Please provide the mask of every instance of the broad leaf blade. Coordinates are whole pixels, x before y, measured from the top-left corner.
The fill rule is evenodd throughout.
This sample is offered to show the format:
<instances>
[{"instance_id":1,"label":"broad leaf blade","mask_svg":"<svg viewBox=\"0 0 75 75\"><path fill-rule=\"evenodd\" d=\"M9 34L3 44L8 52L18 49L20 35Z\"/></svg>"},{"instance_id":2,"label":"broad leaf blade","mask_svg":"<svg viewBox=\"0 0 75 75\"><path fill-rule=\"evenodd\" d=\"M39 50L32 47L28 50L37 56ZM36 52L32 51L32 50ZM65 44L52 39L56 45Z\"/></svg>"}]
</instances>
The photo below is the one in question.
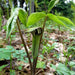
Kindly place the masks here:
<instances>
[{"instance_id":1,"label":"broad leaf blade","mask_svg":"<svg viewBox=\"0 0 75 75\"><path fill-rule=\"evenodd\" d=\"M46 14L42 12L35 12L37 13L32 13L28 18L27 26L33 25L34 24L46 16Z\"/></svg>"},{"instance_id":2,"label":"broad leaf blade","mask_svg":"<svg viewBox=\"0 0 75 75\"><path fill-rule=\"evenodd\" d=\"M10 60L11 54L11 52L1 52L0 55L0 60L6 60L4 59Z\"/></svg>"},{"instance_id":3,"label":"broad leaf blade","mask_svg":"<svg viewBox=\"0 0 75 75\"><path fill-rule=\"evenodd\" d=\"M68 28L58 17L52 14L47 14L48 17L55 22Z\"/></svg>"},{"instance_id":4,"label":"broad leaf blade","mask_svg":"<svg viewBox=\"0 0 75 75\"><path fill-rule=\"evenodd\" d=\"M9 37L11 33L14 28L14 24L15 25L18 13L18 9L19 10L17 7L14 11L14 12L8 20L7 23L7 27L6 38L8 38Z\"/></svg>"},{"instance_id":5,"label":"broad leaf blade","mask_svg":"<svg viewBox=\"0 0 75 75\"><path fill-rule=\"evenodd\" d=\"M13 12L13 13L9 19L8 18L7 25L7 30L6 37L7 39L10 35L15 26L16 20L19 15L20 22L21 21L25 26L26 24L27 19L27 15L26 11L25 11L21 8L16 8Z\"/></svg>"},{"instance_id":6,"label":"broad leaf blade","mask_svg":"<svg viewBox=\"0 0 75 75\"><path fill-rule=\"evenodd\" d=\"M69 19L65 17L61 16L57 16L57 18L58 18L66 25L72 29L75 29L74 28L74 26L75 26L73 22ZM73 27L73 28L72 28L72 27Z\"/></svg>"},{"instance_id":7,"label":"broad leaf blade","mask_svg":"<svg viewBox=\"0 0 75 75\"><path fill-rule=\"evenodd\" d=\"M55 22L61 25L66 27L67 28L71 30L73 30L72 26L73 27L75 27L75 26L70 19L66 18L67 17L56 16L52 14L47 14L48 17Z\"/></svg>"},{"instance_id":8,"label":"broad leaf blade","mask_svg":"<svg viewBox=\"0 0 75 75\"><path fill-rule=\"evenodd\" d=\"M11 33L14 28L14 26L16 22L17 16L13 17L9 18L9 19L7 23L7 30L6 37L8 38L9 37Z\"/></svg>"},{"instance_id":9,"label":"broad leaf blade","mask_svg":"<svg viewBox=\"0 0 75 75\"><path fill-rule=\"evenodd\" d=\"M3 65L1 66L0 67L0 71L4 70L2 69L4 68L8 65Z\"/></svg>"},{"instance_id":10,"label":"broad leaf blade","mask_svg":"<svg viewBox=\"0 0 75 75\"><path fill-rule=\"evenodd\" d=\"M20 8L19 10L19 14L18 15L21 22L25 25L26 25L27 21L27 12L24 10Z\"/></svg>"},{"instance_id":11,"label":"broad leaf blade","mask_svg":"<svg viewBox=\"0 0 75 75\"><path fill-rule=\"evenodd\" d=\"M50 12L53 7L60 1L58 0L51 0L48 7L48 12Z\"/></svg>"}]
</instances>

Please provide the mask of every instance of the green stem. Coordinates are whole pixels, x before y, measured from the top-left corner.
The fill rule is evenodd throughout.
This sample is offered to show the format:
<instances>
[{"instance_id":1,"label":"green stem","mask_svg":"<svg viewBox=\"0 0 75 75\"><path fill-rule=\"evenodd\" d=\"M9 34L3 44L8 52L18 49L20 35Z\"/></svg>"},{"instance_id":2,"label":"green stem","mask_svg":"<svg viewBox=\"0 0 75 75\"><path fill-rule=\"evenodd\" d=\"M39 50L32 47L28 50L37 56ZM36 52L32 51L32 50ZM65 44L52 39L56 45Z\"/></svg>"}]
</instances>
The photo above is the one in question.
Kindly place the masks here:
<instances>
[{"instance_id":1,"label":"green stem","mask_svg":"<svg viewBox=\"0 0 75 75\"><path fill-rule=\"evenodd\" d=\"M38 28L36 29L31 32L33 36L32 43L32 50L33 62L32 75L35 75L36 67L36 62L38 54L39 49L40 39L42 32L42 28Z\"/></svg>"},{"instance_id":2,"label":"green stem","mask_svg":"<svg viewBox=\"0 0 75 75\"><path fill-rule=\"evenodd\" d=\"M2 10L0 6L0 32L2 28Z\"/></svg>"},{"instance_id":3,"label":"green stem","mask_svg":"<svg viewBox=\"0 0 75 75\"><path fill-rule=\"evenodd\" d=\"M27 54L27 57L28 57L29 63L30 64L31 72L32 72L32 63L31 63L31 60L28 52L28 50L26 46L26 44L23 38L20 28L19 22L17 18L17 26L18 26L19 33L23 44ZM32 74L32 73L31 74Z\"/></svg>"},{"instance_id":4,"label":"green stem","mask_svg":"<svg viewBox=\"0 0 75 75\"><path fill-rule=\"evenodd\" d=\"M31 13L31 0L30 1L30 5L29 16Z\"/></svg>"},{"instance_id":5,"label":"green stem","mask_svg":"<svg viewBox=\"0 0 75 75\"><path fill-rule=\"evenodd\" d=\"M12 57L10 55L10 70L12 70Z\"/></svg>"},{"instance_id":6,"label":"green stem","mask_svg":"<svg viewBox=\"0 0 75 75\"><path fill-rule=\"evenodd\" d=\"M39 53L40 47L40 46L43 34L45 26L46 20L47 22L47 18L46 16L43 24L43 30L42 28L43 31L41 36L40 39L39 47L38 51ZM38 55L37 58L35 61L35 67L37 64Z\"/></svg>"},{"instance_id":7,"label":"green stem","mask_svg":"<svg viewBox=\"0 0 75 75\"><path fill-rule=\"evenodd\" d=\"M11 34L9 39L10 41L10 46L11 44L11 40L12 42Z\"/></svg>"},{"instance_id":8,"label":"green stem","mask_svg":"<svg viewBox=\"0 0 75 75\"><path fill-rule=\"evenodd\" d=\"M33 41L32 46L34 47L32 47L33 59L33 75L35 75L36 66L36 62L38 54L39 45L40 41L40 36L42 35L35 34L33 37Z\"/></svg>"}]
</instances>

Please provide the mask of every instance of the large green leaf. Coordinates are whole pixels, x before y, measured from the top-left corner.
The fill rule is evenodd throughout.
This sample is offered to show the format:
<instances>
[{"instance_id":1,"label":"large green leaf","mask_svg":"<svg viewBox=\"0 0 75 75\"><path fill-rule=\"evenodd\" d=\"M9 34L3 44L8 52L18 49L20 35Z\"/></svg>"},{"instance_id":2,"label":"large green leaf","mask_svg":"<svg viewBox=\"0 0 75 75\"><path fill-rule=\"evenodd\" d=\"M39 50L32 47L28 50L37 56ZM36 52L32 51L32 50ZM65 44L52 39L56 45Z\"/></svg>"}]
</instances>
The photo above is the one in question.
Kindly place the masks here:
<instances>
[{"instance_id":1,"label":"large green leaf","mask_svg":"<svg viewBox=\"0 0 75 75\"><path fill-rule=\"evenodd\" d=\"M58 0L51 0L48 7L48 12L50 12L53 7L60 1Z\"/></svg>"},{"instance_id":2,"label":"large green leaf","mask_svg":"<svg viewBox=\"0 0 75 75\"><path fill-rule=\"evenodd\" d=\"M14 26L16 22L17 16L13 17L12 17L8 20L7 24L7 28L6 37L8 38L14 28Z\"/></svg>"},{"instance_id":3,"label":"large green leaf","mask_svg":"<svg viewBox=\"0 0 75 75\"><path fill-rule=\"evenodd\" d=\"M68 66L75 67L75 62L74 61L70 61L68 64L70 65Z\"/></svg>"},{"instance_id":4,"label":"large green leaf","mask_svg":"<svg viewBox=\"0 0 75 75\"><path fill-rule=\"evenodd\" d=\"M74 75L75 73L74 71L70 71L67 67L67 66L64 65L66 64L59 63L57 67L55 65L51 64L50 66L54 69L56 70L59 75Z\"/></svg>"},{"instance_id":5,"label":"large green leaf","mask_svg":"<svg viewBox=\"0 0 75 75\"><path fill-rule=\"evenodd\" d=\"M32 13L28 18L27 26L33 25L34 24L46 16L47 15L43 12L35 12L37 13Z\"/></svg>"},{"instance_id":6,"label":"large green leaf","mask_svg":"<svg viewBox=\"0 0 75 75\"><path fill-rule=\"evenodd\" d=\"M0 48L0 60L2 60L7 59L5 60L10 60L11 54L14 52L13 49L8 48L10 49L7 48L5 49L6 48Z\"/></svg>"},{"instance_id":7,"label":"large green leaf","mask_svg":"<svg viewBox=\"0 0 75 75\"><path fill-rule=\"evenodd\" d=\"M67 24L69 24L75 26L71 20L65 17L61 16L57 16L60 20Z\"/></svg>"},{"instance_id":8,"label":"large green leaf","mask_svg":"<svg viewBox=\"0 0 75 75\"><path fill-rule=\"evenodd\" d=\"M13 12L13 13L9 19L8 19L7 23L7 27L6 38L8 38L14 28L14 24L15 25L18 13L18 10L20 9L16 8Z\"/></svg>"},{"instance_id":9,"label":"large green leaf","mask_svg":"<svg viewBox=\"0 0 75 75\"><path fill-rule=\"evenodd\" d=\"M10 15L12 16L8 19L7 24L7 28L6 37L7 39L10 35L15 26L17 17L19 16L20 21L25 25L26 25L27 18L27 14L25 10L24 12L24 9L20 8L16 8L13 12L14 13Z\"/></svg>"},{"instance_id":10,"label":"large green leaf","mask_svg":"<svg viewBox=\"0 0 75 75\"><path fill-rule=\"evenodd\" d=\"M59 64L56 70L57 70L57 71L60 75L64 74L65 75L70 75L69 70L64 64L60 63Z\"/></svg>"},{"instance_id":11,"label":"large green leaf","mask_svg":"<svg viewBox=\"0 0 75 75\"><path fill-rule=\"evenodd\" d=\"M3 65L1 66L0 67L0 71L4 70L2 69L4 68L8 65Z\"/></svg>"},{"instance_id":12,"label":"large green leaf","mask_svg":"<svg viewBox=\"0 0 75 75\"><path fill-rule=\"evenodd\" d=\"M21 22L25 25L26 25L27 21L27 12L23 9L20 8L19 11L19 15L18 15Z\"/></svg>"},{"instance_id":13,"label":"large green leaf","mask_svg":"<svg viewBox=\"0 0 75 75\"><path fill-rule=\"evenodd\" d=\"M50 19L59 24L64 26L68 28L58 17L50 13L51 14L47 14L47 15L49 18Z\"/></svg>"},{"instance_id":14,"label":"large green leaf","mask_svg":"<svg viewBox=\"0 0 75 75\"><path fill-rule=\"evenodd\" d=\"M11 52L1 52L0 55L0 60L4 60L5 59L10 60L11 54Z\"/></svg>"},{"instance_id":15,"label":"large green leaf","mask_svg":"<svg viewBox=\"0 0 75 75\"><path fill-rule=\"evenodd\" d=\"M48 17L52 20L60 25L65 26L67 28L72 30L73 28L71 27L75 27L75 26L70 19L69 19L65 17L60 16L56 16L50 13L51 14L47 14Z\"/></svg>"},{"instance_id":16,"label":"large green leaf","mask_svg":"<svg viewBox=\"0 0 75 75\"><path fill-rule=\"evenodd\" d=\"M74 28L73 26L75 26L73 22L68 18L61 16L57 16L57 18L58 18L66 25L72 29ZM73 27L73 28L72 28L72 27Z\"/></svg>"}]
</instances>

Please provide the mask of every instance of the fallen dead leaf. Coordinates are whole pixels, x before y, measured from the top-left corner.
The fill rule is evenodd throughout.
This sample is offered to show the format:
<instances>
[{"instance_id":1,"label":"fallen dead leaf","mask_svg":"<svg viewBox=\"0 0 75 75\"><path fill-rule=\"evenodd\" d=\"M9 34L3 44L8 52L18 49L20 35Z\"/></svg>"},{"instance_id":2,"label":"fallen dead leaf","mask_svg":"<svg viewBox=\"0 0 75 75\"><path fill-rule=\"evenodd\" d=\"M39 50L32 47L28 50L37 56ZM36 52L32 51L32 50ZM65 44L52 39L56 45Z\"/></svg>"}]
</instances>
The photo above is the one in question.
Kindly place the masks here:
<instances>
[{"instance_id":1,"label":"fallen dead leaf","mask_svg":"<svg viewBox=\"0 0 75 75\"><path fill-rule=\"evenodd\" d=\"M56 41L55 50L61 53L63 53L64 49L65 51L65 46L61 43L57 42Z\"/></svg>"},{"instance_id":2,"label":"fallen dead leaf","mask_svg":"<svg viewBox=\"0 0 75 75\"><path fill-rule=\"evenodd\" d=\"M59 56L59 61L63 62L64 63L65 62L67 58L63 56L65 55L61 53Z\"/></svg>"}]
</instances>

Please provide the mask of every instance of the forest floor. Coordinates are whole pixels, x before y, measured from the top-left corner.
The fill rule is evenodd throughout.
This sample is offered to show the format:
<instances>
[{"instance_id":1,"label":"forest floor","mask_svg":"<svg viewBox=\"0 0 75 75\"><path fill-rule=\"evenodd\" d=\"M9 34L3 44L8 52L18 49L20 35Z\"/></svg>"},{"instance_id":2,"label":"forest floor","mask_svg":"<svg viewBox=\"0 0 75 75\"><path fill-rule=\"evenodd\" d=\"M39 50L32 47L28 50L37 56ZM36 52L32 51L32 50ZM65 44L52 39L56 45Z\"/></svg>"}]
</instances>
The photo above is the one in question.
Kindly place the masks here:
<instances>
[{"instance_id":1,"label":"forest floor","mask_svg":"<svg viewBox=\"0 0 75 75\"><path fill-rule=\"evenodd\" d=\"M69 70L74 71L75 71L75 68L74 69L70 68L69 67L68 62L70 62L71 61L75 63L75 36L74 32L64 31L60 31L57 29L45 29L45 30L41 46L39 55L38 60L39 60L38 63L36 71L36 75L58 75L57 72L58 72L55 68L54 70L55 66L57 68L60 63L61 65L61 63L66 65L67 66ZM8 64L7 65L1 72L0 70L0 75L10 75L10 69L12 69L12 75L30 75L30 68L27 57L26 58L26 54L24 57L24 47L21 41L21 39L18 32L14 33L11 35L11 39L7 40L6 39L6 34L5 30L2 30L0 33L0 49L5 48L8 46L10 47L11 45L16 52L16 54L12 55L12 61L8 59L9 60L5 59L0 59L0 66ZM29 53L32 59L31 53L32 55L30 48L31 50L32 44L32 35L30 33L28 34L23 31L22 32L23 36L25 41L27 45L27 47L29 51ZM63 72L65 70L63 70L61 68L62 66L60 66L60 68ZM53 67L52 69L53 65L55 65L54 68ZM67 72L64 72L64 74L65 73ZM10 64L11 62L11 66ZM75 66L75 64L73 65Z\"/></svg>"}]
</instances>

